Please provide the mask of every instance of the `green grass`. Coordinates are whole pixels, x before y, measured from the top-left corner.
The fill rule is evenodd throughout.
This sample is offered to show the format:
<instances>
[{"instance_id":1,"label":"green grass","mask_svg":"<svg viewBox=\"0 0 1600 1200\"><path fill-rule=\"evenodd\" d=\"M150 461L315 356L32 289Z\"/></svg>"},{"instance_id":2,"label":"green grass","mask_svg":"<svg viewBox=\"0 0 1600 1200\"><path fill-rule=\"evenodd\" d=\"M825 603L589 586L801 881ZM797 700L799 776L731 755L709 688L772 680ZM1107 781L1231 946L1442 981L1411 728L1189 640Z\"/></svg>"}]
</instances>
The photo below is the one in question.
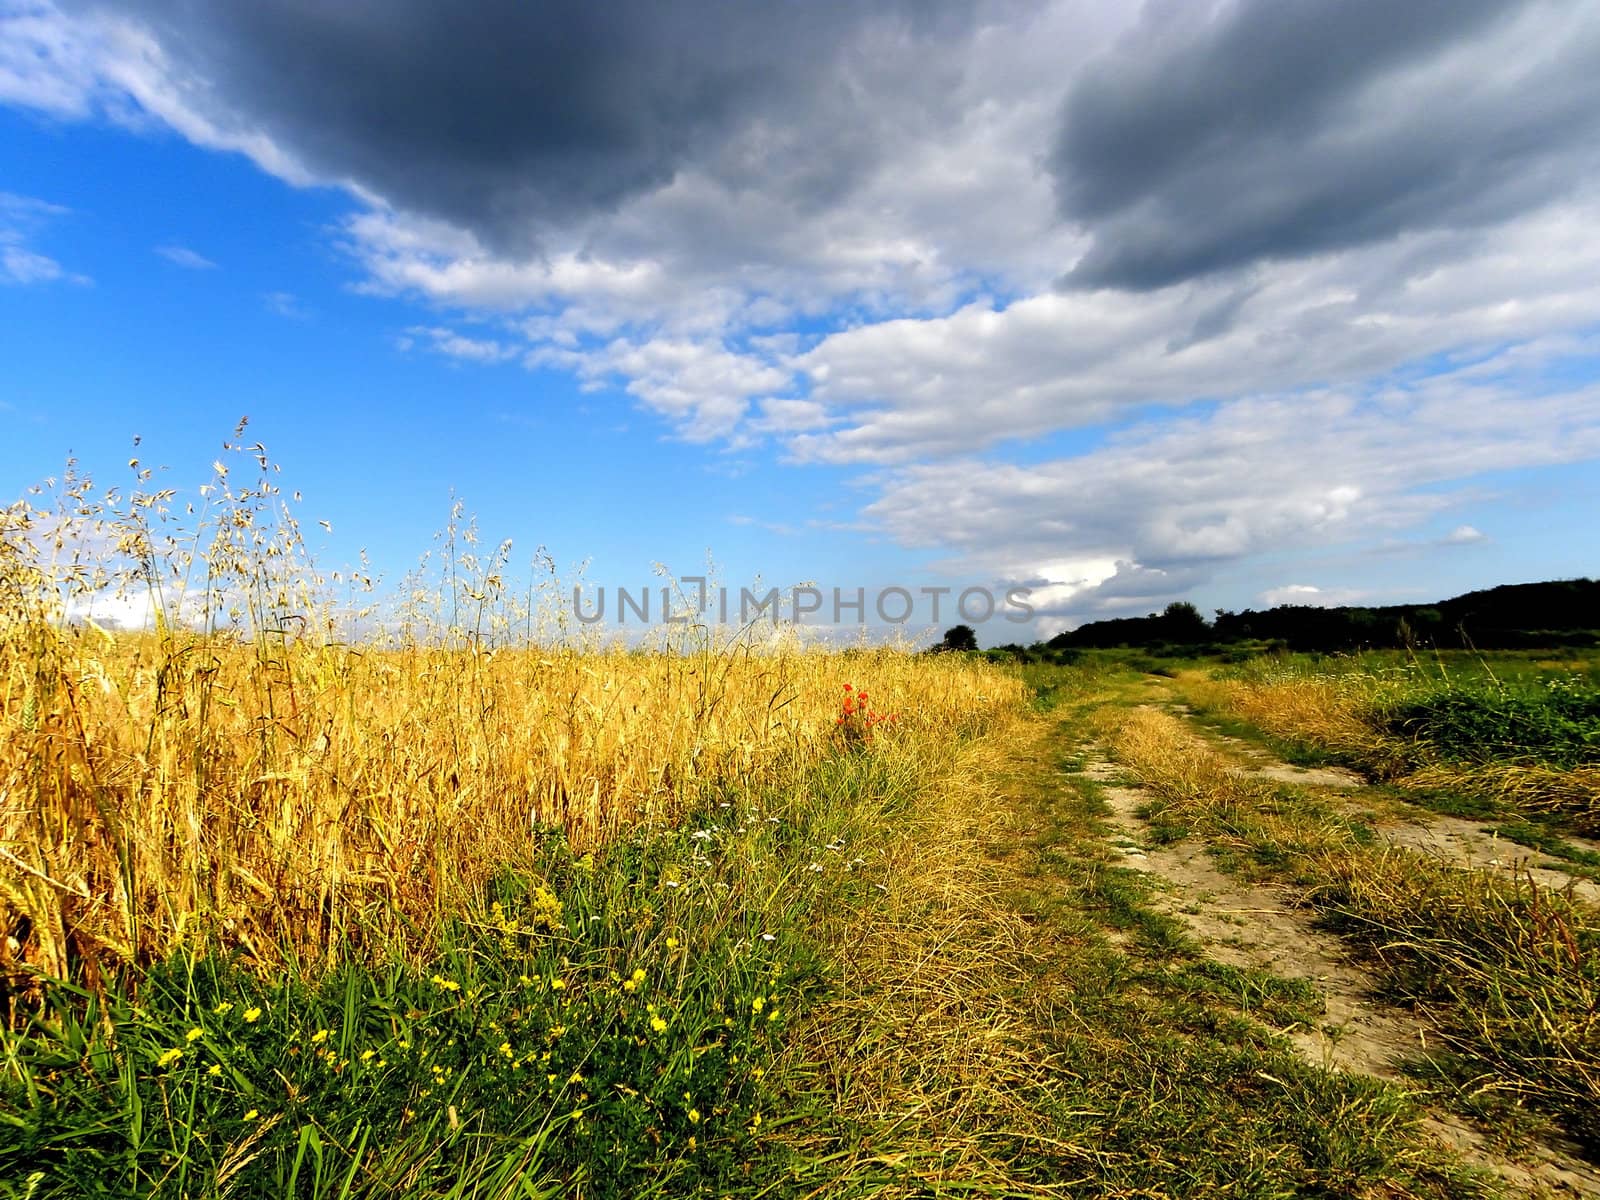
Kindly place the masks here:
<instances>
[{"instance_id":1,"label":"green grass","mask_svg":"<svg viewBox=\"0 0 1600 1200\"><path fill-rule=\"evenodd\" d=\"M1431 758L1453 763L1544 764L1561 769L1600 762L1600 656L1590 655L1556 661L1526 653L1438 654L1425 658L1373 652L1347 656L1295 655L1257 661L1225 674L1246 679L1304 674L1337 677L1360 682L1368 694L1361 715L1375 733L1409 743Z\"/></svg>"},{"instance_id":2,"label":"green grass","mask_svg":"<svg viewBox=\"0 0 1600 1200\"><path fill-rule=\"evenodd\" d=\"M913 800L916 781L863 754L846 754L820 768L800 795L711 803L680 829L619 842L603 854L574 858L553 834L538 877L503 877L478 911L446 920L445 953L434 962L301 970L259 977L247 962L197 951L116 981L100 995L56 982L39 1007L0 1039L0 1196L466 1197L721 1195L753 1190L751 1170L767 1181L787 1171L783 1130L797 1121L830 1121L804 1065L784 1056L794 1028L829 985L828 911L873 904L872 835Z\"/></svg>"},{"instance_id":3,"label":"green grass","mask_svg":"<svg viewBox=\"0 0 1600 1200\"><path fill-rule=\"evenodd\" d=\"M1535 825L1587 836L1600 833L1600 656L1591 651L1553 658L1532 653L1397 655L1283 656L1216 673L1213 682L1189 672L1183 685L1206 721L1267 746L1286 760L1305 764L1331 762L1353 767L1372 780L1399 783L1421 805L1454 815L1505 822L1513 839L1539 838Z\"/></svg>"},{"instance_id":4,"label":"green grass","mask_svg":"<svg viewBox=\"0 0 1600 1200\"><path fill-rule=\"evenodd\" d=\"M1379 713L1380 728L1394 736L1424 742L1445 760L1455 762L1532 762L1567 768L1600 760L1600 691L1567 679L1553 679L1539 685L1517 688L1482 686L1468 690L1458 686L1437 689L1390 702Z\"/></svg>"}]
</instances>

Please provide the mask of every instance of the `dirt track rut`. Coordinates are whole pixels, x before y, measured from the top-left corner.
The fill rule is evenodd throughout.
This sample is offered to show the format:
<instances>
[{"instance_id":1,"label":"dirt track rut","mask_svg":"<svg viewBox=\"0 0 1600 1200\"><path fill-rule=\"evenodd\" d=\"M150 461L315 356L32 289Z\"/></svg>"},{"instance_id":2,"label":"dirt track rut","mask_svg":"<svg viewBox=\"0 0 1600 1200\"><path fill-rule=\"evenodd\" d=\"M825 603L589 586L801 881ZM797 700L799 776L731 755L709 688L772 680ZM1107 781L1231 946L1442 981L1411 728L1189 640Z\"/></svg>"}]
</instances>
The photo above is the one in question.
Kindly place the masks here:
<instances>
[{"instance_id":1,"label":"dirt track rut","mask_svg":"<svg viewBox=\"0 0 1600 1200\"><path fill-rule=\"evenodd\" d=\"M1430 1026L1424 1017L1375 998L1371 976L1336 935L1319 929L1289 889L1243 882L1219 871L1203 844L1156 845L1139 813L1148 797L1124 779L1125 772L1099 747L1084 766L1085 775L1099 783L1113 816L1112 843L1128 866L1164 881L1156 906L1184 923L1209 956L1232 966L1264 968L1281 977L1311 981L1324 997L1326 1018L1321 1029L1284 1031L1306 1059L1327 1069L1363 1073L1409 1087L1401 1064L1428 1054ZM1499 1175L1509 1187L1534 1195L1600 1197L1600 1171L1556 1146L1537 1146L1515 1161L1498 1154L1478 1131L1449 1113L1435 1112L1426 1121L1432 1134L1471 1161ZM1528 869L1504 844L1483 834L1475 824L1452 817L1412 823L1390 820L1378 829L1394 845L1437 856L1466 869ZM1249 774L1341 794L1363 786L1359 776L1336 769L1307 770L1272 760L1253 746L1245 756L1231 746ZM1547 886L1569 886L1585 900L1600 890L1588 881L1534 868L1534 878Z\"/></svg>"}]
</instances>

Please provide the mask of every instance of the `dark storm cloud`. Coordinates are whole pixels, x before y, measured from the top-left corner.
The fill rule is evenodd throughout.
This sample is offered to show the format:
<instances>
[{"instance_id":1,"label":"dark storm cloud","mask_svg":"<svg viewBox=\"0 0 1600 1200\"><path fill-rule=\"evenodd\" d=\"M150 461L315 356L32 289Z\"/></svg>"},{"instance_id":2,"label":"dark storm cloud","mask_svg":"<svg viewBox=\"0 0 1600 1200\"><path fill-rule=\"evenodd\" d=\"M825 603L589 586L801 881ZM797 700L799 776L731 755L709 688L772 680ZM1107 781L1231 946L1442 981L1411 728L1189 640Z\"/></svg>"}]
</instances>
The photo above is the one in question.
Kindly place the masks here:
<instances>
[{"instance_id":1,"label":"dark storm cloud","mask_svg":"<svg viewBox=\"0 0 1600 1200\"><path fill-rule=\"evenodd\" d=\"M1485 226L1555 198L1592 167L1600 113L1600 14L1576 0L1522 3L1492 0L1240 0L1209 19L1194 9L1155 4L1130 39L1072 84L1051 163L1062 213L1092 233L1092 247L1065 279L1064 286L1148 289L1262 260L1337 250L1417 230Z\"/></svg>"},{"instance_id":2,"label":"dark storm cloud","mask_svg":"<svg viewBox=\"0 0 1600 1200\"><path fill-rule=\"evenodd\" d=\"M269 0L216 4L193 0L85 0L84 5L130 17L147 27L197 90L206 115L261 130L317 174L357 182L401 208L449 220L502 250L527 250L541 226L613 208L632 196L667 183L686 162L723 151L726 138L755 119L788 125L848 90L852 46L877 36L898 44L939 41L964 26L962 2L933 6L908 0L811 0L792 2L617 0L470 0ZM787 173L802 187L837 191L847 186L850 165L871 155L856 145L847 156L781 138L772 143L788 154L811 153L831 169Z\"/></svg>"}]
</instances>

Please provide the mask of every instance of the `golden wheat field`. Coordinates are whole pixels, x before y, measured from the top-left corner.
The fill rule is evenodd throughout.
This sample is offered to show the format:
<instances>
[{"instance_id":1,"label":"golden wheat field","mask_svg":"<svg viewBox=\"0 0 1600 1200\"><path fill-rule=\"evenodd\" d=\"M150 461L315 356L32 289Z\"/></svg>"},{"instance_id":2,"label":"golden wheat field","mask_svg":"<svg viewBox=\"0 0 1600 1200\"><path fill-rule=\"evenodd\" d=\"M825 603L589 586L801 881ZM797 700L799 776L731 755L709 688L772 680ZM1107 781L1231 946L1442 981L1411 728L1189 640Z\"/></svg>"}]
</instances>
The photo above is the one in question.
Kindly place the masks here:
<instances>
[{"instance_id":1,"label":"golden wheat field","mask_svg":"<svg viewBox=\"0 0 1600 1200\"><path fill-rule=\"evenodd\" d=\"M495 872L518 866L555 830L581 850L641 824L670 822L696 798L768 784L811 765L836 743L846 683L866 690L872 711L892 719L858 727L878 738L955 737L965 725L1020 699L1020 685L978 665L884 651L843 655L797 650L688 654L519 650L366 649L288 641L260 644L177 634L116 635L94 629L33 629L0 650L0 698L7 735L0 749L0 919L7 955L62 978L91 963L127 961L161 952L202 929L268 958L287 950L309 959L338 952L337 939L368 935L398 914L418 922L467 896Z\"/></svg>"}]
</instances>

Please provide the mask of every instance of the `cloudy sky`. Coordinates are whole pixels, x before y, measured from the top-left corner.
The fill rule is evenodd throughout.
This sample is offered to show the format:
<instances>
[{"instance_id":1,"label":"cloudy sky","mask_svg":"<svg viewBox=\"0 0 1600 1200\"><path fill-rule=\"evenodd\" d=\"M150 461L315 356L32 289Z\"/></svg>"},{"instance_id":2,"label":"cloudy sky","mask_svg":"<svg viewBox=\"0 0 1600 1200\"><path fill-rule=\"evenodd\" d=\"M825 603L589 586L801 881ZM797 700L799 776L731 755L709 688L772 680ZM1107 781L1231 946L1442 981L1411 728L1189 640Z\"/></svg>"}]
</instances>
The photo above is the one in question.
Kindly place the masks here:
<instances>
[{"instance_id":1,"label":"cloudy sky","mask_svg":"<svg viewBox=\"0 0 1600 1200\"><path fill-rule=\"evenodd\" d=\"M649 583L652 562L691 572L712 552L730 578L843 586L1031 585L1042 631L1190 597L1205 607L1436 598L1481 585L1600 572L1600 235L1600 8L1580 0L1147 0L969 0L615 0L611 3L263 0L228 6L185 0L0 0L0 491L13 496L74 453L98 473L122 470L134 434L179 488L198 483L240 414L333 531L321 552L334 566L363 550L394 577L408 567L460 494L489 535L589 565L592 583Z\"/></svg>"}]
</instances>

